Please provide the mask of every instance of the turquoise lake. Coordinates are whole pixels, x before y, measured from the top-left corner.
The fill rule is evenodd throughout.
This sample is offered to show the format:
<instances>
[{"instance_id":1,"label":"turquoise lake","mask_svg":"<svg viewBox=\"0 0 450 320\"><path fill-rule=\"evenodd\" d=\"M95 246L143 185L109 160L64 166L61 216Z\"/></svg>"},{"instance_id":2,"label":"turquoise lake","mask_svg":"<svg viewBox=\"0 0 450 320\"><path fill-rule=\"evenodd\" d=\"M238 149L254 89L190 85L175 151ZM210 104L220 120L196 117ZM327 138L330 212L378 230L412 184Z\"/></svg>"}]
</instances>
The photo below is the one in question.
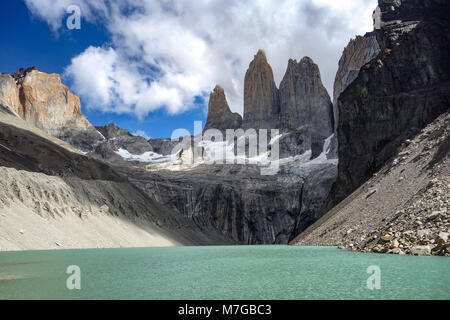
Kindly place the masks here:
<instances>
[{"instance_id":1,"label":"turquoise lake","mask_svg":"<svg viewBox=\"0 0 450 320\"><path fill-rule=\"evenodd\" d=\"M188 247L44 251L0 252L0 299L166 299L170 300L199 299L242 299L249 300L272 299L278 300L307 299L450 299L450 259L445 257L420 257L354 253L330 247L257 246L235 246L231 247ZM70 275L66 274L67 266L78 265L81 271L81 290L67 290L66 281ZM372 275L367 273L368 266L378 266L381 272L380 276L381 286L379 290L368 290L367 279Z\"/></svg>"}]
</instances>

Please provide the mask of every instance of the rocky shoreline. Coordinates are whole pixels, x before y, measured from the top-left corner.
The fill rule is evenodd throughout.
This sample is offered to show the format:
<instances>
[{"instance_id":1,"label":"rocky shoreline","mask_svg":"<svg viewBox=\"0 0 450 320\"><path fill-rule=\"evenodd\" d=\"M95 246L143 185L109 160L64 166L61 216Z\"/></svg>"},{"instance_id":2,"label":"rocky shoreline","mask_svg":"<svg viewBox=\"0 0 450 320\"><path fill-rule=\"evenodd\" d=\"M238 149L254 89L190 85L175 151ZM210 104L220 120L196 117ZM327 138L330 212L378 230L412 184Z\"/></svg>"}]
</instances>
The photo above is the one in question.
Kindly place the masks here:
<instances>
[{"instance_id":1,"label":"rocky shoreline","mask_svg":"<svg viewBox=\"0 0 450 320\"><path fill-rule=\"evenodd\" d=\"M379 228L374 230L371 242L355 246L354 244L342 245L339 248L351 249L366 252L419 255L424 256L430 255L445 256L450 256L450 213L447 206L450 202L450 179L441 179L441 177L435 177L430 183L423 195L404 210L398 211L394 217L387 225L387 229Z\"/></svg>"}]
</instances>

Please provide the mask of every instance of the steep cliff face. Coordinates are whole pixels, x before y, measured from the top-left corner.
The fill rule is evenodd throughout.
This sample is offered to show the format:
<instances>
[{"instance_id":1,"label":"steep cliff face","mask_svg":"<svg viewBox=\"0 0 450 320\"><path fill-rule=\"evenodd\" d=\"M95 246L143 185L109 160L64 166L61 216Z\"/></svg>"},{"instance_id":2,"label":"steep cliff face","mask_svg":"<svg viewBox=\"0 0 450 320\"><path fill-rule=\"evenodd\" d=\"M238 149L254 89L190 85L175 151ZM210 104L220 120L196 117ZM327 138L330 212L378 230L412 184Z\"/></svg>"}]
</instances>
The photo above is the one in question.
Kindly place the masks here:
<instances>
[{"instance_id":1,"label":"steep cliff face","mask_svg":"<svg viewBox=\"0 0 450 320\"><path fill-rule=\"evenodd\" d=\"M23 72L17 72L15 74L22 110L19 114L25 120L33 123L38 127L47 131L51 131L63 127L69 127L86 128L92 126L81 112L81 107L79 98L73 94L66 86L61 83L60 75L54 74L48 74L35 69Z\"/></svg>"},{"instance_id":2,"label":"steep cliff face","mask_svg":"<svg viewBox=\"0 0 450 320\"><path fill-rule=\"evenodd\" d=\"M377 40L382 48L389 48L400 44L402 37L418 27L420 28L412 34L417 34L423 32L433 32L439 29L442 33L446 33L449 17L448 13L449 5L448 1L444 0L378 0L379 5L374 13L374 25L377 35ZM425 41L422 45L426 43L431 44Z\"/></svg>"},{"instance_id":3,"label":"steep cliff face","mask_svg":"<svg viewBox=\"0 0 450 320\"><path fill-rule=\"evenodd\" d=\"M13 78L10 74L2 73L0 75L0 104L4 107L9 109L17 114L23 113L19 97L19 91Z\"/></svg>"},{"instance_id":4,"label":"steep cliff face","mask_svg":"<svg viewBox=\"0 0 450 320\"><path fill-rule=\"evenodd\" d=\"M250 64L245 76L244 87L244 128L263 128L270 129L278 127L279 107L279 96L277 87L275 83L272 68L268 63L264 51L259 50Z\"/></svg>"},{"instance_id":5,"label":"steep cliff face","mask_svg":"<svg viewBox=\"0 0 450 320\"><path fill-rule=\"evenodd\" d=\"M61 83L60 75L54 74L49 74L40 71L33 67L26 69L20 69L15 72L13 76L4 73L0 74L0 105L7 108L23 119L48 132L57 136L62 128L91 128L91 125L81 111L80 99L72 93L66 86Z\"/></svg>"},{"instance_id":6,"label":"steep cliff face","mask_svg":"<svg viewBox=\"0 0 450 320\"><path fill-rule=\"evenodd\" d=\"M339 67L335 78L334 87L333 111L334 119L334 129L336 134L339 119L338 104L338 99L342 92L358 77L361 67L377 56L380 50L376 37L375 32L365 33L363 37L359 36L351 40L344 50L341 58L339 62ZM338 159L338 144L337 135L335 134L332 139L328 157L334 159Z\"/></svg>"},{"instance_id":7,"label":"steep cliff face","mask_svg":"<svg viewBox=\"0 0 450 320\"><path fill-rule=\"evenodd\" d=\"M351 40L344 50L339 62L339 67L335 78L334 87L334 99L333 97L335 125L337 129L338 119L338 113L337 102L340 95L357 77L362 66L364 65L377 56L380 50L376 37L375 31L362 36L357 36L356 38Z\"/></svg>"},{"instance_id":8,"label":"steep cliff face","mask_svg":"<svg viewBox=\"0 0 450 320\"><path fill-rule=\"evenodd\" d=\"M202 228L213 227L232 240L245 244L286 244L315 221L317 220L317 210L322 204L336 176L337 166L332 163L317 163L302 169L300 162L293 162L282 167L278 175L261 177L259 168L255 166L231 165L200 166L189 169L172 172L162 170L148 171L140 169L123 167L119 169L137 186L157 201L183 216L188 217Z\"/></svg>"},{"instance_id":9,"label":"steep cliff face","mask_svg":"<svg viewBox=\"0 0 450 320\"><path fill-rule=\"evenodd\" d=\"M366 181L390 158L394 155L402 141L416 133L450 107L450 65L447 60L450 55L450 18L443 13L450 12L450 2L435 0L417 1L413 0L395 1L380 0L375 16L375 25L378 42L381 48L380 54L363 67L358 76L340 96L338 100L339 116L338 132L339 146L339 175L324 209L330 209Z\"/></svg>"},{"instance_id":10,"label":"steep cliff face","mask_svg":"<svg viewBox=\"0 0 450 320\"><path fill-rule=\"evenodd\" d=\"M280 85L279 93L280 99L280 127L287 129L297 129L305 126L314 136L318 136L322 141L331 135L333 131L333 107L329 96L325 88L322 83L319 68L309 57L305 57L299 62L291 59L289 61L286 73Z\"/></svg>"},{"instance_id":11,"label":"steep cliff face","mask_svg":"<svg viewBox=\"0 0 450 320\"><path fill-rule=\"evenodd\" d=\"M287 70L278 90L275 84L272 70L263 51L259 50L246 73L244 89L244 114L243 125L244 129L252 128L257 129L279 129L282 135L279 139L280 147L280 157L284 158L301 154L308 150L313 150L312 157L316 157L321 153L325 140L333 133L334 125L333 107L329 96L322 83L319 68L310 58L306 57L299 62L291 59L288 64Z\"/></svg>"},{"instance_id":12,"label":"steep cliff face","mask_svg":"<svg viewBox=\"0 0 450 320\"><path fill-rule=\"evenodd\" d=\"M242 124L242 117L237 113L232 113L227 102L224 90L220 86L216 86L210 96L209 102L208 115L207 121L205 126L205 130L211 129L215 129L219 130L224 131L228 129L236 129L241 128Z\"/></svg>"}]
</instances>

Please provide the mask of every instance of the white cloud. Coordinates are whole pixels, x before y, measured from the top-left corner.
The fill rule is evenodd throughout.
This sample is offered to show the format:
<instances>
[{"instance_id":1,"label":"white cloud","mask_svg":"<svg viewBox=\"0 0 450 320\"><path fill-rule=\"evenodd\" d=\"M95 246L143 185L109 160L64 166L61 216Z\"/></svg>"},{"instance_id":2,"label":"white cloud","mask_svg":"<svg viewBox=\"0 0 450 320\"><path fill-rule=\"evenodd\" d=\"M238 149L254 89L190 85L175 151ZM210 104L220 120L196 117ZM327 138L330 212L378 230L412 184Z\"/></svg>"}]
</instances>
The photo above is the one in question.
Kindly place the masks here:
<instances>
[{"instance_id":1,"label":"white cloud","mask_svg":"<svg viewBox=\"0 0 450 320\"><path fill-rule=\"evenodd\" d=\"M89 21L100 20L111 34L111 47L99 48L91 47L73 59L66 72L73 80L73 90L84 98L91 108L120 113L129 112L142 117L159 108L164 108L171 114L180 113L192 107L196 96L207 97L217 83L225 89L232 111L242 112L243 81L246 69L258 49L264 49L273 68L277 84L282 80L289 58L300 59L307 54L319 65L324 83L331 95L335 74L342 51L350 39L373 29L371 15L377 4L377 0L231 0L227 1L199 0L194 1L172 0L121 0L113 2L79 0L75 1L25 0L31 11L49 23L52 28L62 27L61 21L68 3L79 4Z\"/></svg>"}]
</instances>

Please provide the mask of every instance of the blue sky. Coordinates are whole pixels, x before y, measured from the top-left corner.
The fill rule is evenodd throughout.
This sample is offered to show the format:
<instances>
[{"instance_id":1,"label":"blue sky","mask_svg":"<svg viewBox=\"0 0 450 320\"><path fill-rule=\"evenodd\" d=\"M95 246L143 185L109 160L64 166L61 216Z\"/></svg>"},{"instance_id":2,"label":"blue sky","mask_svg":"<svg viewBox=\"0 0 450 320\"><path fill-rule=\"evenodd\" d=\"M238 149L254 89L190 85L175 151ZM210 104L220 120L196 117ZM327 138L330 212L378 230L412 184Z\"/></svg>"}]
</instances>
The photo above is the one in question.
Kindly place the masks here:
<instances>
[{"instance_id":1,"label":"blue sky","mask_svg":"<svg viewBox=\"0 0 450 320\"><path fill-rule=\"evenodd\" d=\"M0 72L12 73L20 67L35 66L44 72L61 74L64 83L81 99L83 112L94 125L102 125L112 122L132 132L142 131L153 138L170 137L174 129L183 128L193 132L194 121L205 122L209 94L217 83L223 87L232 111L243 113L243 83L246 69L258 49L264 49L274 72L275 80L278 85L284 74L289 58L300 60L303 56L310 56L319 66L324 84L331 96L334 79L342 51L352 37L372 30L372 13L378 0L198 0L192 1L176 0L15 0L0 2L0 32L2 47L0 51ZM69 5L76 5L82 10L81 30L69 30L66 26Z\"/></svg>"}]
</instances>

